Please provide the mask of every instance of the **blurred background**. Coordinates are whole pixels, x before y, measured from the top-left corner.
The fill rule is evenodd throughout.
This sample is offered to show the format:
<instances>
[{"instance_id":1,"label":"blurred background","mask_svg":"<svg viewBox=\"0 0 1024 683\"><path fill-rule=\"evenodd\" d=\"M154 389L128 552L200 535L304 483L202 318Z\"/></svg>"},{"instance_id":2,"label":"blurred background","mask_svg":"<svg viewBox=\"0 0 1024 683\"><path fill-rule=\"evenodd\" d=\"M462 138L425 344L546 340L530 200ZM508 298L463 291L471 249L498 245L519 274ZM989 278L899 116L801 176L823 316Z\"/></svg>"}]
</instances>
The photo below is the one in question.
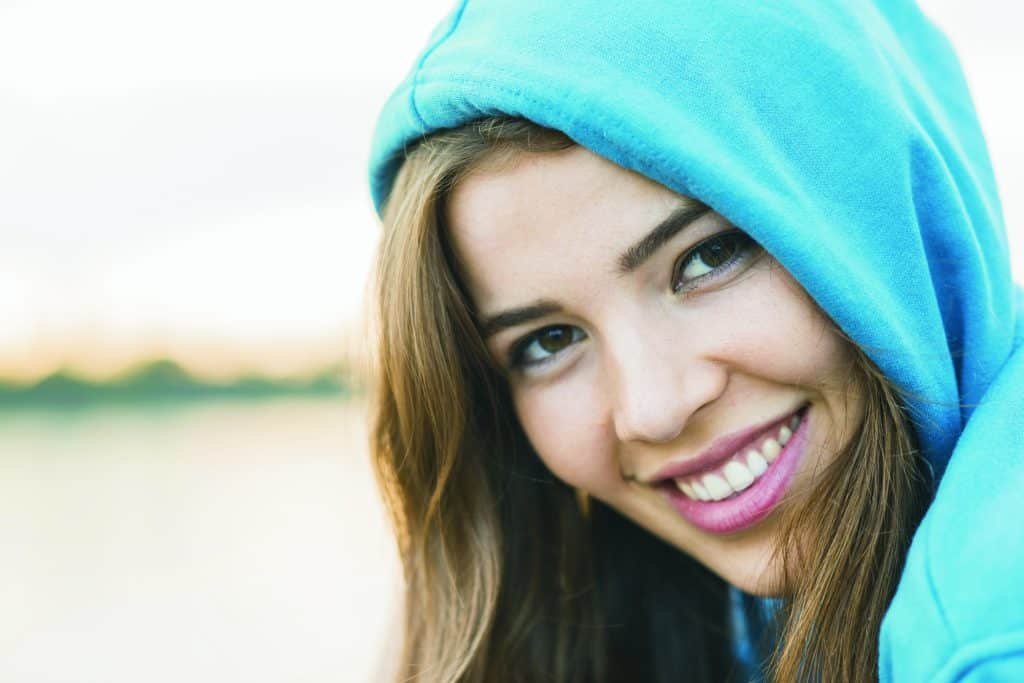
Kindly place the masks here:
<instances>
[{"instance_id":1,"label":"blurred background","mask_svg":"<svg viewBox=\"0 0 1024 683\"><path fill-rule=\"evenodd\" d=\"M363 179L374 115L451 4L446 1L343 3L322 0L256 1L0 0L0 451L0 681L23 683L210 681L378 682L394 655L399 567L366 459L365 407L359 368L364 284L379 231ZM1024 65L1019 33L1024 8L997 0L927 0L921 4L951 36L968 73L1000 181L1017 280L1024 280L1024 101L1018 81Z\"/></svg>"}]
</instances>

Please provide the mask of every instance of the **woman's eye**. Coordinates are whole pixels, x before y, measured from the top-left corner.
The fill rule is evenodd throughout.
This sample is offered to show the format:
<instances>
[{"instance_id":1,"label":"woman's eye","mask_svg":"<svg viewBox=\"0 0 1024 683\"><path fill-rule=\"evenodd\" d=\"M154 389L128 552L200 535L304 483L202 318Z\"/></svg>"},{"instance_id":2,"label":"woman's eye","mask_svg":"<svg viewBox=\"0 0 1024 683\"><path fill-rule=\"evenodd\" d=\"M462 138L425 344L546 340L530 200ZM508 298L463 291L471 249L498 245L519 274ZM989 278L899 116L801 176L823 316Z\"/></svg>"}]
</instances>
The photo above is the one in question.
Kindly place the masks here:
<instances>
[{"instance_id":1,"label":"woman's eye","mask_svg":"<svg viewBox=\"0 0 1024 683\"><path fill-rule=\"evenodd\" d=\"M756 242L742 231L732 230L708 238L687 252L678 263L674 271L673 290L679 291L688 287L698 280L715 273L724 272L755 250Z\"/></svg>"},{"instance_id":2,"label":"woman's eye","mask_svg":"<svg viewBox=\"0 0 1024 683\"><path fill-rule=\"evenodd\" d=\"M541 364L575 343L584 339L586 335L580 328L570 325L553 325L541 329L527 336L513 346L510 355L510 364L513 368L526 367Z\"/></svg>"}]
</instances>

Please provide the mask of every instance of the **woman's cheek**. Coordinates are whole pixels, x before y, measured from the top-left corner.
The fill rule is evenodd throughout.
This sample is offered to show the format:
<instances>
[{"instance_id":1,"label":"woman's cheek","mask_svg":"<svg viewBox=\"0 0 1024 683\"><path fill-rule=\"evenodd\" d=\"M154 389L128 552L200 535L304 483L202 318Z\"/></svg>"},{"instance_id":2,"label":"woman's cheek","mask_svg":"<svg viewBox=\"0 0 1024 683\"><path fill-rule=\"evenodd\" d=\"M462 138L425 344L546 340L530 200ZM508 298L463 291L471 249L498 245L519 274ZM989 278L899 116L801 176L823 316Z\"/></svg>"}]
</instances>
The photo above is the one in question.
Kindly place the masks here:
<instances>
[{"instance_id":1,"label":"woman's cheek","mask_svg":"<svg viewBox=\"0 0 1024 683\"><path fill-rule=\"evenodd\" d=\"M599 492L615 485L621 477L616 463L614 441L609 437L614 434L609 421L604 415L599 398L591 388L583 386L581 382L561 381L548 386L527 388L516 392L515 400L517 413L523 428L537 454L554 475L571 486L583 488L590 492Z\"/></svg>"},{"instance_id":2,"label":"woman's cheek","mask_svg":"<svg viewBox=\"0 0 1024 683\"><path fill-rule=\"evenodd\" d=\"M746 321L746 330L757 330L757 334L727 335L725 330L720 330L720 337L735 345L727 355L743 370L781 384L819 387L831 383L836 376L845 377L849 371L850 354L848 345L837 335L828 320L789 274L780 268L768 270L761 268L752 280L754 286L745 288L742 297L737 297L732 301L735 319Z\"/></svg>"}]
</instances>

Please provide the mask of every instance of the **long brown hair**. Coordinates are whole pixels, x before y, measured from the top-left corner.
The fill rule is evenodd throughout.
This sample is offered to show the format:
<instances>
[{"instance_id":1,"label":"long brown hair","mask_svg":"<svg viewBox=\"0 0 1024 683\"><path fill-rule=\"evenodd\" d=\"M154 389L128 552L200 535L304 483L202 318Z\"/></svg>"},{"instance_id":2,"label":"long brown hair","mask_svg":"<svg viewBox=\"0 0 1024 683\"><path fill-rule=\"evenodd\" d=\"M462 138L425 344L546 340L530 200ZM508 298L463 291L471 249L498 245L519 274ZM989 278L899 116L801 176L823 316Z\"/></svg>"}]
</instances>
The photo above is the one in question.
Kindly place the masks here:
<instances>
[{"instance_id":1,"label":"long brown hair","mask_svg":"<svg viewBox=\"0 0 1024 683\"><path fill-rule=\"evenodd\" d=\"M585 516L571 488L551 474L535 454L515 418L506 383L490 359L476 325L471 303L461 284L443 224L444 203L453 186L484 161L523 152L556 152L575 144L564 135L522 120L493 118L429 136L408 153L386 204L375 286L376 349L371 440L372 461L396 530L405 578L405 602L399 680L440 682L635 681L722 681L734 676L727 584L695 561L595 500ZM774 680L868 681L877 676L877 631L898 579L909 538L921 515L924 485L912 435L898 393L864 353L851 344L850 384L866 397L862 424L804 503L788 507L778 552L787 585L769 669Z\"/></svg>"}]
</instances>

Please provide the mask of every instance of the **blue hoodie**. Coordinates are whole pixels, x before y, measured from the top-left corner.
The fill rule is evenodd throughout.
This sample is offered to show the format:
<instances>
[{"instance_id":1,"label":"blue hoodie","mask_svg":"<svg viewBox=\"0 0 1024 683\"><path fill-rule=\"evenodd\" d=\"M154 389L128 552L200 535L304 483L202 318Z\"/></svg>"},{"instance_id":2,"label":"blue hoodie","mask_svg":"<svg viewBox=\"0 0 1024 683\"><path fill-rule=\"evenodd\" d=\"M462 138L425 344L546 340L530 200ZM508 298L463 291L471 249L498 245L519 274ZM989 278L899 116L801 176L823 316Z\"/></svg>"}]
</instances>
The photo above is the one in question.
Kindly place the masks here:
<instances>
[{"instance_id":1,"label":"blue hoodie","mask_svg":"<svg viewBox=\"0 0 1024 683\"><path fill-rule=\"evenodd\" d=\"M632 0L470 0L459 4L434 32L414 67L383 108L371 151L371 188L377 208L385 201L406 147L424 135L490 115L516 115L565 132L580 144L683 195L697 197L750 234L778 259L840 327L910 396L909 414L935 478L936 495L912 543L901 581L880 633L880 678L884 681L955 681L1024 680L1024 481L1024 295L1012 282L1001 210L988 154L959 64L947 40L910 0L715 0Z\"/></svg>"}]
</instances>

